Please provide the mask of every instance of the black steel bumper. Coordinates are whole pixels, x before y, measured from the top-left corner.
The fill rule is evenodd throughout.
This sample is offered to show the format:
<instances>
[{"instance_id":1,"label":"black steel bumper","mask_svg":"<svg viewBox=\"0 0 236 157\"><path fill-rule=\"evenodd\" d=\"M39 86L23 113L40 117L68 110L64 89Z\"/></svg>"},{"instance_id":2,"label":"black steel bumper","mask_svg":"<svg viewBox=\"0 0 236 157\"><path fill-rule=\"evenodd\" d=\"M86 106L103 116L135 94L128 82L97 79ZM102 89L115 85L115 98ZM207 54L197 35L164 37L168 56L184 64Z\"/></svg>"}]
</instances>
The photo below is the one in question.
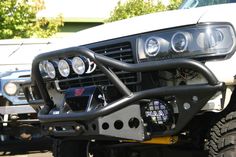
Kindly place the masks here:
<instances>
[{"instance_id":1,"label":"black steel bumper","mask_svg":"<svg viewBox=\"0 0 236 157\"><path fill-rule=\"evenodd\" d=\"M174 134L180 131L191 119L207 102L216 92L224 89L223 84L219 82L211 71L203 64L197 61L189 59L174 59L141 63L134 64L130 64L119 61L94 52L84 47L74 47L60 50L42 54L36 57L33 62L32 69L32 83L36 84L44 101L45 105L43 109L39 112L38 116L39 120L46 123L55 122L84 121L90 121L100 117L108 115L128 106L137 102L140 100L148 98L155 98L159 96L163 96L174 95L179 101L180 114L179 116L182 120L177 124L175 129L166 132L158 133L158 135ZM51 99L46 88L42 77L39 70L39 65L40 61L53 59L60 57L77 56L79 55L84 56L94 61L99 68L108 78L120 92L124 96L121 99L111 103L101 108L87 112L74 112L62 114L54 115L49 114L50 110L55 106ZM194 70L200 73L205 77L209 84L197 85L187 85L171 87L164 87L145 90L146 91L134 92L130 91L124 83L117 77L115 73L111 71L108 67L113 67L124 71L133 72L145 72L152 71L165 70L179 68L186 68ZM192 107L189 111L182 109L185 102L189 102ZM192 96L196 94L199 98L198 102L192 101Z\"/></svg>"}]
</instances>

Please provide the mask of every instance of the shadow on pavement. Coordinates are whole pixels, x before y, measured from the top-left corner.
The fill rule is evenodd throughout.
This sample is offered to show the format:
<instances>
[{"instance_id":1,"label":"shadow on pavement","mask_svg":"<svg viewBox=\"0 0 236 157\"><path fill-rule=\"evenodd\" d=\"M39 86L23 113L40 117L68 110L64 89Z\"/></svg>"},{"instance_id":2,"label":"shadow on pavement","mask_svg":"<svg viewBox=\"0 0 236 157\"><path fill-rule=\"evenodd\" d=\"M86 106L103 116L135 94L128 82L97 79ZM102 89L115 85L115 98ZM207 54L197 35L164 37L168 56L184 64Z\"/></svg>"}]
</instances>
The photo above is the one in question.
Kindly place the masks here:
<instances>
[{"instance_id":1,"label":"shadow on pavement","mask_svg":"<svg viewBox=\"0 0 236 157\"><path fill-rule=\"evenodd\" d=\"M18 155L32 154L37 153L44 153L50 151L51 151L52 144L52 140L51 140L48 138L45 138L41 139L36 139L29 141L14 140L10 140L5 142L0 142L0 156Z\"/></svg>"}]
</instances>

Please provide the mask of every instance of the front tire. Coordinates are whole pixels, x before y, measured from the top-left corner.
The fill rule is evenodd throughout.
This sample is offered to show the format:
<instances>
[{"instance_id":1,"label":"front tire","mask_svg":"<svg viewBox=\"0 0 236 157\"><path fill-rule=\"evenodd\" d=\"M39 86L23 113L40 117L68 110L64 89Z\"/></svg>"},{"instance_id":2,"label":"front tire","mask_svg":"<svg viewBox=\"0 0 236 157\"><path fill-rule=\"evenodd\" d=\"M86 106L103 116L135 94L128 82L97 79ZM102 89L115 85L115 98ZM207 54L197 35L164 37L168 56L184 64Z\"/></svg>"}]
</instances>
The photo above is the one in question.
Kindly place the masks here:
<instances>
[{"instance_id":1,"label":"front tire","mask_svg":"<svg viewBox=\"0 0 236 157\"><path fill-rule=\"evenodd\" d=\"M236 112L231 112L224 117L215 124L210 131L210 137L208 141L207 142L206 147L209 153L209 157L235 157L236 155Z\"/></svg>"}]
</instances>

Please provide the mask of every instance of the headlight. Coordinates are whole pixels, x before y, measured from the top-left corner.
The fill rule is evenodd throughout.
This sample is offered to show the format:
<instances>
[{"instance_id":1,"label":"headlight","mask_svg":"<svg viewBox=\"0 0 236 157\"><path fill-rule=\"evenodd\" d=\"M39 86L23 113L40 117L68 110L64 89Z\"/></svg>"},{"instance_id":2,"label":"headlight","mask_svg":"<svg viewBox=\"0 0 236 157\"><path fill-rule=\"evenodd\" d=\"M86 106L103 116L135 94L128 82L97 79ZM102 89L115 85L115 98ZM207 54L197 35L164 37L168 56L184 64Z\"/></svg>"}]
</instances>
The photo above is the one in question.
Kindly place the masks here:
<instances>
[{"instance_id":1,"label":"headlight","mask_svg":"<svg viewBox=\"0 0 236 157\"><path fill-rule=\"evenodd\" d=\"M60 60L58 64L58 69L60 74L64 77L68 77L70 73L70 67L67 61L65 60Z\"/></svg>"},{"instance_id":2,"label":"headlight","mask_svg":"<svg viewBox=\"0 0 236 157\"><path fill-rule=\"evenodd\" d=\"M191 38L188 32L178 32L174 34L171 39L171 48L172 48L174 52L180 53L186 51L190 42L191 42Z\"/></svg>"},{"instance_id":3,"label":"headlight","mask_svg":"<svg viewBox=\"0 0 236 157\"><path fill-rule=\"evenodd\" d=\"M143 34L138 40L138 57L140 61L151 60L160 60L174 58L182 58L186 57L191 58L199 58L201 57L205 59L209 57L223 56L224 57L233 52L235 45L235 33L233 28L230 24L224 23L222 24L200 24L198 25L179 28Z\"/></svg>"},{"instance_id":4,"label":"headlight","mask_svg":"<svg viewBox=\"0 0 236 157\"><path fill-rule=\"evenodd\" d=\"M45 66L45 69L47 73L48 76L52 79L54 79L56 76L56 71L54 66L52 62L48 61L47 62Z\"/></svg>"},{"instance_id":5,"label":"headlight","mask_svg":"<svg viewBox=\"0 0 236 157\"><path fill-rule=\"evenodd\" d=\"M15 83L9 82L6 84L5 83L4 90L6 93L6 94L11 95L15 95L17 91L17 85Z\"/></svg>"},{"instance_id":6,"label":"headlight","mask_svg":"<svg viewBox=\"0 0 236 157\"><path fill-rule=\"evenodd\" d=\"M87 68L86 63L86 59L82 59L81 57L74 57L72 60L72 67L75 73L78 73L76 74L81 75L85 73Z\"/></svg>"},{"instance_id":7,"label":"headlight","mask_svg":"<svg viewBox=\"0 0 236 157\"><path fill-rule=\"evenodd\" d=\"M147 39L145 45L145 53L149 56L155 56L159 53L160 49L160 42L158 38L154 37L151 37Z\"/></svg>"}]
</instances>

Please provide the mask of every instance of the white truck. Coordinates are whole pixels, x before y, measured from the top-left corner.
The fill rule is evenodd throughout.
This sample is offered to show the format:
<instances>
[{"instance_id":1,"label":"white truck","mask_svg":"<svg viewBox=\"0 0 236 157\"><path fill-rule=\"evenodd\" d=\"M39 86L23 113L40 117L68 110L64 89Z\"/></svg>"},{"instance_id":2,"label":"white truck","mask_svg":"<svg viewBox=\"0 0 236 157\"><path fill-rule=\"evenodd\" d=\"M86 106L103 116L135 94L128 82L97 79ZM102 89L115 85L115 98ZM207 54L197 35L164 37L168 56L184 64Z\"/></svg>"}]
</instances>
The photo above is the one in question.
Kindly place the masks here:
<instances>
[{"instance_id":1,"label":"white truck","mask_svg":"<svg viewBox=\"0 0 236 157\"><path fill-rule=\"evenodd\" d=\"M91 154L95 157L129 157L157 156L161 144L165 148L178 148L186 144L189 148L205 149L210 157L231 157L236 156L235 144L236 140L236 98L235 94L236 74L236 36L235 32L236 24L235 12L236 4L229 0L208 1L198 0L187 0L181 7L182 9L151 14L106 24L79 32L72 38L65 40L51 49L35 58L32 65L32 86L39 91L45 103L44 108L39 112L38 117L44 127L42 129L55 139L54 156L78 156L85 157Z\"/></svg>"}]
</instances>

